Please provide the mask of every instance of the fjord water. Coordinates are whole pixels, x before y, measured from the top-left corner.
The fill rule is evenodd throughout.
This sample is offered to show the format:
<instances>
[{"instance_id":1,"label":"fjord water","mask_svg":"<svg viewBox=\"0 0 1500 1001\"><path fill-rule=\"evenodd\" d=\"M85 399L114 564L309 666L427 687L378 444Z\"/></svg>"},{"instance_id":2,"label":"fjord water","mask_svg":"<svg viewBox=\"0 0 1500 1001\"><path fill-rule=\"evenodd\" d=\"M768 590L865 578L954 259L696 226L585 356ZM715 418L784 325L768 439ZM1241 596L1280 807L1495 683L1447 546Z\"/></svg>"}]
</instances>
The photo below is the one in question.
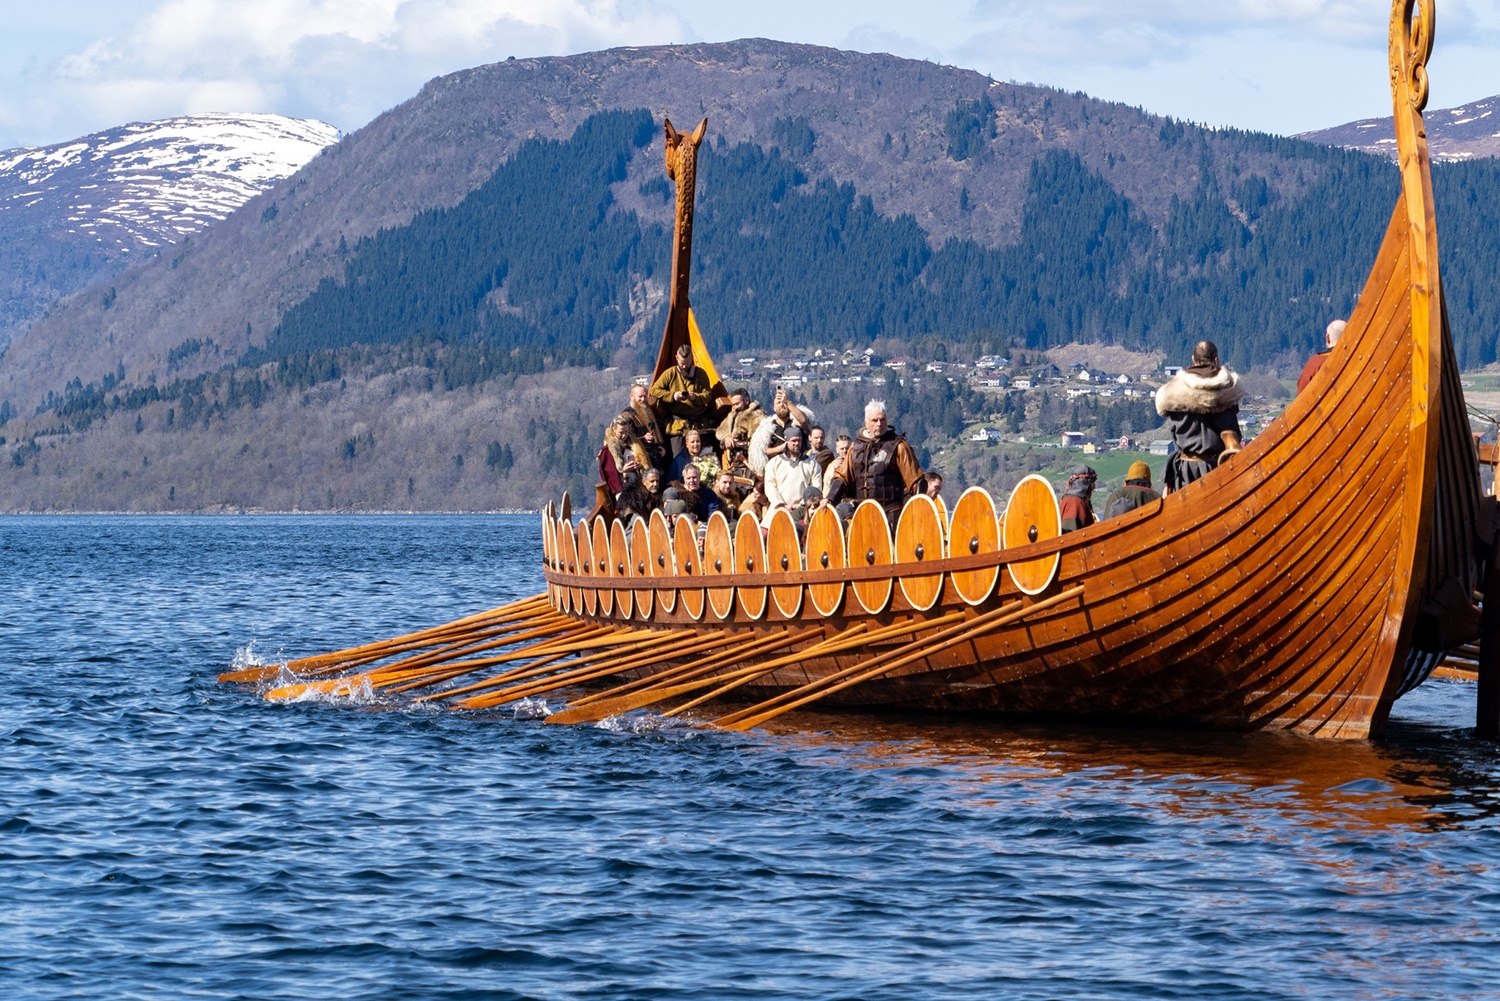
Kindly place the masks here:
<instances>
[{"instance_id":1,"label":"fjord water","mask_svg":"<svg viewBox=\"0 0 1500 1001\"><path fill-rule=\"evenodd\" d=\"M508 999L513 998L1240 998L1500 996L1500 883L1495 874L1500 747L1471 738L1473 686L1433 681L1401 701L1388 735L1376 742L1330 744L1282 734L1231 735L1117 724L826 713L784 716L773 732L721 733L646 717L561 728L506 712L471 713L318 703L275 705L214 679L247 645L266 659L317 652L436 623L535 592L539 582L535 518L491 517L0 518L0 985L6 998Z\"/></svg>"}]
</instances>

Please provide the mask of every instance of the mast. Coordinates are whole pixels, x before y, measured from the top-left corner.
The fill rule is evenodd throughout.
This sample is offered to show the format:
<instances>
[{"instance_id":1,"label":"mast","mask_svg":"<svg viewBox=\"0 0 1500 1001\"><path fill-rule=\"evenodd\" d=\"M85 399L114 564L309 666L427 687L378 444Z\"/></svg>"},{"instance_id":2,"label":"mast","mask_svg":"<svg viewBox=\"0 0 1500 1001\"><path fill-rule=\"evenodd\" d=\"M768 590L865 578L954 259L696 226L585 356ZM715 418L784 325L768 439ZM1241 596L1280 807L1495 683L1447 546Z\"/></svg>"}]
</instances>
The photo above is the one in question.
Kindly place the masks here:
<instances>
[{"instance_id":1,"label":"mast","mask_svg":"<svg viewBox=\"0 0 1500 1001\"><path fill-rule=\"evenodd\" d=\"M652 377L653 381L674 364L675 352L684 343L692 346L695 364L709 373L716 399L726 395L711 358L697 330L689 299L692 235L696 182L698 148L706 133L708 121L705 117L691 134L681 133L675 129L669 119L664 119L666 175L676 184L676 205L669 310L665 328Z\"/></svg>"}]
</instances>

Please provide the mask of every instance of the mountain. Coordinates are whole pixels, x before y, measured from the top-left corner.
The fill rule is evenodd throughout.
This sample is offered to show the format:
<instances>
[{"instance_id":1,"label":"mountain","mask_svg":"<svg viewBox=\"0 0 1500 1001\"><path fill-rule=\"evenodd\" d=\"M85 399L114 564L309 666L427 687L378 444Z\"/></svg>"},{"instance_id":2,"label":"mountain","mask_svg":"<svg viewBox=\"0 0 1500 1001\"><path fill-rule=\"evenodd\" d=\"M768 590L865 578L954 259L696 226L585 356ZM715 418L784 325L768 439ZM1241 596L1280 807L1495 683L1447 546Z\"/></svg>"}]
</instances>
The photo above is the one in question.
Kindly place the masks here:
<instances>
[{"instance_id":1,"label":"mountain","mask_svg":"<svg viewBox=\"0 0 1500 1001\"><path fill-rule=\"evenodd\" d=\"M1426 112L1425 119L1430 152L1434 161L1448 162L1500 155L1500 94L1459 107ZM1395 160L1396 155L1393 118L1388 117L1360 120L1321 130L1301 134L1296 138L1363 151Z\"/></svg>"},{"instance_id":2,"label":"mountain","mask_svg":"<svg viewBox=\"0 0 1500 1001\"><path fill-rule=\"evenodd\" d=\"M112 277L169 246L180 244L222 220L250 198L291 174L339 137L338 131L325 123L266 114L204 114L122 126L51 146L0 151L0 347L60 298L94 282Z\"/></svg>"},{"instance_id":3,"label":"mountain","mask_svg":"<svg viewBox=\"0 0 1500 1001\"><path fill-rule=\"evenodd\" d=\"M1066 399L1059 389L990 394L927 372L1003 351L1028 371L1059 346L1111 345L1174 360L1206 334L1269 396L1286 392L1268 373L1295 374L1329 318L1348 313L1400 189L1393 164L1365 153L1269 135L1203 128L1077 94L994 82L973 72L891 57L751 40L726 44L624 50L496 64L440 78L190 241L62 302L0 356L0 510L528 507L564 488L591 493L593 450L628 381L649 366L662 320L673 193L662 172L662 113L686 129L707 114L710 138L701 149L693 276L694 311L726 370L768 399L776 373L737 359L821 347L825 357L906 356L908 379L867 370L910 440L936 452L973 421L1035 436L1073 429L1108 436L1144 431L1157 420L1144 397ZM1500 288L1489 277L1500 252L1500 163L1481 157L1434 170L1447 300L1461 361L1474 366L1495 360ZM852 429L870 389L849 379L800 387L831 430ZM979 468L954 459L953 480L1005 485L1040 459L992 453Z\"/></svg>"},{"instance_id":4,"label":"mountain","mask_svg":"<svg viewBox=\"0 0 1500 1001\"><path fill-rule=\"evenodd\" d=\"M687 124L707 115L712 145L777 147L810 179L852 186L882 220L910 217L933 249L957 238L989 250L1014 245L1020 236L1033 163L1046 150L1065 150L1120 194L1154 228L1165 226L1175 201L1192 202L1210 174L1226 205L1238 173L1266 179L1268 196L1294 198L1317 181L1322 168L1313 160L1288 158L1263 138L1200 130L1131 108L1046 88L996 83L976 72L919 61L754 39L722 44L622 49L556 58L511 60L442 77L333 147L272 190L258 196L189 246L132 271L106 287L73 297L11 348L0 365L0 396L25 409L77 376L86 382L123 367L131 381L166 375L168 353L189 339L212 340L221 353L201 363L221 362L266 341L289 311L326 279L342 279L348 248L382 230L403 227L422 211L452 208L485 182L527 139L566 139L592 114L609 108L640 109ZM663 198L640 191L661 175L659 145L634 151L613 191L612 212L633 211L647 224L671 218ZM642 285L635 301L655 307L650 288ZM636 311L631 324L651 322Z\"/></svg>"}]
</instances>

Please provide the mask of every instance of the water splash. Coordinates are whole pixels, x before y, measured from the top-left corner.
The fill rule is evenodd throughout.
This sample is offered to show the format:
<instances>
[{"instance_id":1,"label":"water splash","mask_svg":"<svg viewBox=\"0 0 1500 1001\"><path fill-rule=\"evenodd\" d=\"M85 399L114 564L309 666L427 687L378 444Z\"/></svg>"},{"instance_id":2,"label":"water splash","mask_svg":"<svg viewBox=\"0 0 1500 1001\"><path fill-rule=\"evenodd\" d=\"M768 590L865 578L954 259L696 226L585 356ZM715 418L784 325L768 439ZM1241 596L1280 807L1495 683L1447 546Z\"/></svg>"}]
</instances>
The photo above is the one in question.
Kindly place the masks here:
<instances>
[{"instance_id":1,"label":"water splash","mask_svg":"<svg viewBox=\"0 0 1500 1001\"><path fill-rule=\"evenodd\" d=\"M247 668L265 666L272 664L285 662L281 649L277 650L276 654L268 658L256 650L257 639L253 639L244 646L235 649L233 656L228 666L228 670L241 670Z\"/></svg>"},{"instance_id":2,"label":"water splash","mask_svg":"<svg viewBox=\"0 0 1500 1001\"><path fill-rule=\"evenodd\" d=\"M514 718L518 720L543 719L553 714L553 711L544 698L534 696L525 698L516 703L513 712Z\"/></svg>"}]
</instances>

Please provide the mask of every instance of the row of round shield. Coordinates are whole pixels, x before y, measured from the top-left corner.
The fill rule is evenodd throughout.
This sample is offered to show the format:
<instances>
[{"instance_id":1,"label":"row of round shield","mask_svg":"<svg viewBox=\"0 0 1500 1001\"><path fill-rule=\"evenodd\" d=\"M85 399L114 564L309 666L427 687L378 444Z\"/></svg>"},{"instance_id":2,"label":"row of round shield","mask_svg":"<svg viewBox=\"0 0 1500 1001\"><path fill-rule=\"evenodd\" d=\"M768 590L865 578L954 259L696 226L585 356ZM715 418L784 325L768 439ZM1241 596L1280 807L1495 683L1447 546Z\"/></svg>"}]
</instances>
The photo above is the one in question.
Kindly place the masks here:
<instances>
[{"instance_id":1,"label":"row of round shield","mask_svg":"<svg viewBox=\"0 0 1500 1001\"><path fill-rule=\"evenodd\" d=\"M947 525L940 505L924 495L911 498L903 508L893 537L883 507L871 500L859 504L845 529L834 507L820 508L807 526L805 545L800 544L796 524L786 509L773 511L764 531L754 517L741 517L733 529L720 511L708 518L700 552L696 524L681 515L671 524L660 510L629 525L601 517L571 525L566 497L561 517L549 503L542 520L546 565L559 572L601 578L598 587L549 585L549 597L558 611L649 620L655 606L670 615L679 603L692 620L732 618L737 601L744 616L759 620L771 605L787 620L803 614L804 599L819 616L838 615L849 591L858 607L846 611L877 614L887 609L898 585L909 607L924 612L938 602L946 574L922 568L947 556L990 554L1058 536L1061 516L1049 482L1033 474L1017 485L1000 517L988 492L976 486L962 494ZM736 574L775 574L890 565L892 573L871 579L777 585L735 585ZM1060 556L1056 553L1004 565L1019 591L1040 594L1055 580ZM948 572L954 592L965 602L977 606L992 595L1003 564ZM693 587L683 578L698 578Z\"/></svg>"}]
</instances>

